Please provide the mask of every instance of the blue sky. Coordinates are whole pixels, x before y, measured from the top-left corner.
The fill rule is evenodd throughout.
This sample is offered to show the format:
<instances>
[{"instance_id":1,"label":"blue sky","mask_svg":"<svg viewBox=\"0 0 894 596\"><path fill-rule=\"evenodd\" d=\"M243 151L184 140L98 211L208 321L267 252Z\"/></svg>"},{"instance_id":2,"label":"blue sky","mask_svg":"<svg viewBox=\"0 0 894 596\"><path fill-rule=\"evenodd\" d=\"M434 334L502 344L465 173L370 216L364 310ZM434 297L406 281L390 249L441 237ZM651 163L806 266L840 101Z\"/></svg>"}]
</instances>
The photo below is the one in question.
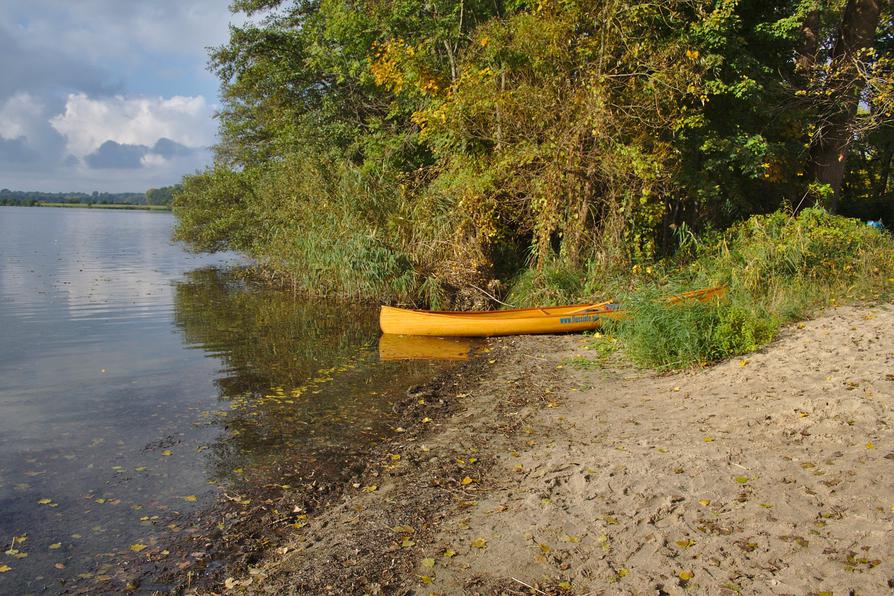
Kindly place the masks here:
<instances>
[{"instance_id":1,"label":"blue sky","mask_svg":"<svg viewBox=\"0 0 894 596\"><path fill-rule=\"evenodd\" d=\"M206 69L208 47L225 43L233 16L228 10L229 0L3 0L0 4L0 122L0 188L49 191L136 191L176 183L182 175L203 168L211 162L210 146L215 142L218 81Z\"/></svg>"}]
</instances>

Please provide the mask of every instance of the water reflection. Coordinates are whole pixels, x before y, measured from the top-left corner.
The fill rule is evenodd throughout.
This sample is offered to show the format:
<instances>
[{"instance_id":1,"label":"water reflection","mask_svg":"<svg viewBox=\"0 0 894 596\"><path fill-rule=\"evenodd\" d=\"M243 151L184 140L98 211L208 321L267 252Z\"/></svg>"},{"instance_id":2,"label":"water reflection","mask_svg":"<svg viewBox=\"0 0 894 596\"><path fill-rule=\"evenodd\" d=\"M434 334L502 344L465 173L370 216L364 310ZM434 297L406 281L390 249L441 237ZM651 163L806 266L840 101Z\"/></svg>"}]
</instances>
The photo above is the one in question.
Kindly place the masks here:
<instances>
[{"instance_id":1,"label":"water reflection","mask_svg":"<svg viewBox=\"0 0 894 596\"><path fill-rule=\"evenodd\" d=\"M472 349L482 342L471 338L419 336L412 336L383 334L379 340L379 357L381 361L404 360L453 360L460 361L467 360Z\"/></svg>"},{"instance_id":2,"label":"water reflection","mask_svg":"<svg viewBox=\"0 0 894 596\"><path fill-rule=\"evenodd\" d=\"M205 414L226 429L210 450L211 477L227 488L249 491L262 486L298 484L312 478L320 482L338 481L351 472L351 466L382 437L391 433L397 414L392 407L410 385L427 379L445 366L444 361L381 362L375 348L378 336L377 308L352 305L300 301L290 294L257 286L238 274L212 269L194 271L175 286L175 321L189 344L215 354L225 365L216 381L225 410Z\"/></svg>"}]
</instances>

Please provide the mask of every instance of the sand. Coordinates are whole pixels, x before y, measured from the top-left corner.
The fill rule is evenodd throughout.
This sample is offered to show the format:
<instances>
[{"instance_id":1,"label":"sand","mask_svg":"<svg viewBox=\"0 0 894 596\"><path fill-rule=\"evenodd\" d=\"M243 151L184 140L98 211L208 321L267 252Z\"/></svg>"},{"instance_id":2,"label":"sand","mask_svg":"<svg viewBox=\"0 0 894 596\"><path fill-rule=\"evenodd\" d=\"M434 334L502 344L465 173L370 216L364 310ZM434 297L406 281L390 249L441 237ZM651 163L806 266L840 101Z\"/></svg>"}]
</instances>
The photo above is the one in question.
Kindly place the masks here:
<instances>
[{"instance_id":1,"label":"sand","mask_svg":"<svg viewBox=\"0 0 894 596\"><path fill-rule=\"evenodd\" d=\"M703 369L664 375L632 368L618 355L597 366L579 367L580 358L599 360L583 336L548 336L491 340L490 351L461 371L460 379L419 395L420 400L451 402L448 415L419 420L416 434L397 433L392 453L369 469L334 506L314 516L284 544L273 547L255 569L226 583L232 592L385 593L766 594L888 594L894 588L894 308L888 306L838 308L784 331L779 339L760 352Z\"/></svg>"}]
</instances>

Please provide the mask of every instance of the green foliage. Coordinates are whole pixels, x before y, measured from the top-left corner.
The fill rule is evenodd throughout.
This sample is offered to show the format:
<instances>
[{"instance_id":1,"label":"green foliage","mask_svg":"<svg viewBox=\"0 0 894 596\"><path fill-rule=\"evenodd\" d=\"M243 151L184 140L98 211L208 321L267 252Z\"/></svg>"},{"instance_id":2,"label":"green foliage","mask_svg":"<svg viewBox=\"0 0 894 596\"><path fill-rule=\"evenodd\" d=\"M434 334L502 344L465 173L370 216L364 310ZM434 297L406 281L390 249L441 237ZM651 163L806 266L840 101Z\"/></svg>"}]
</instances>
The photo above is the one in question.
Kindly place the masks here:
<instances>
[{"instance_id":1,"label":"green foliage","mask_svg":"<svg viewBox=\"0 0 894 596\"><path fill-rule=\"evenodd\" d=\"M887 300L894 292L894 239L890 234L872 229L859 221L832 215L819 208L803 210L797 217L782 211L763 216L756 216L731 228L719 240L696 247L692 260L679 264L665 277L642 282L621 300L630 311L630 319L611 325L631 357L640 364L658 368L678 368L720 360L755 350L773 339L780 325L796 320L823 306L858 300ZM685 290L726 284L730 291L725 299L701 303L669 304L662 298Z\"/></svg>"},{"instance_id":2,"label":"green foliage","mask_svg":"<svg viewBox=\"0 0 894 596\"><path fill-rule=\"evenodd\" d=\"M231 248L249 253L306 292L459 307L485 306L483 291L498 292L514 279L510 303L561 302L607 291L604 282L637 265L641 272L678 251L680 230L724 229L755 214L827 200L831 187L814 184L808 151L827 107L840 99L819 92L844 2L669 0L641 4L620 0L498 0L237 0L231 7L253 17L232 29L229 42L211 52L210 66L221 80L220 140L213 169L185 179L174 200L179 237L203 249ZM890 203L891 19L884 18L874 53L865 55L864 116L851 151L842 206L854 213L878 216ZM815 13L818 44L810 67L801 66L805 21Z\"/></svg>"}]
</instances>

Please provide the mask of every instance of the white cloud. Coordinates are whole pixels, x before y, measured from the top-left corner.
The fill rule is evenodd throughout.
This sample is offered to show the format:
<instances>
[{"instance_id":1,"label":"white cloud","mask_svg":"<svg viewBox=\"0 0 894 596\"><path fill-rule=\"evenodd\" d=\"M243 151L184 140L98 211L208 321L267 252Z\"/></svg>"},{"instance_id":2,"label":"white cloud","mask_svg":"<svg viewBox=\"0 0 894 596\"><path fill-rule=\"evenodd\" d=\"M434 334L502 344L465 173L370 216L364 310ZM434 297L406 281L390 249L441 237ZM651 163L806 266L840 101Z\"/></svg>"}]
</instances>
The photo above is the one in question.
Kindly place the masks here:
<instances>
[{"instance_id":1,"label":"white cloud","mask_svg":"<svg viewBox=\"0 0 894 596\"><path fill-rule=\"evenodd\" d=\"M43 112L43 104L36 98L27 93L21 92L10 97L0 105L0 138L12 140L21 137L28 137Z\"/></svg>"},{"instance_id":2,"label":"white cloud","mask_svg":"<svg viewBox=\"0 0 894 596\"><path fill-rule=\"evenodd\" d=\"M82 93L68 95L64 112L49 120L53 128L65 137L68 152L79 157L83 157L95 151L105 142L111 140L122 144L151 146L161 138L167 138L189 147L203 147L213 144L216 126L212 118L213 108L201 95L192 97L176 96L169 98L129 98L121 96L93 99Z\"/></svg>"}]
</instances>

